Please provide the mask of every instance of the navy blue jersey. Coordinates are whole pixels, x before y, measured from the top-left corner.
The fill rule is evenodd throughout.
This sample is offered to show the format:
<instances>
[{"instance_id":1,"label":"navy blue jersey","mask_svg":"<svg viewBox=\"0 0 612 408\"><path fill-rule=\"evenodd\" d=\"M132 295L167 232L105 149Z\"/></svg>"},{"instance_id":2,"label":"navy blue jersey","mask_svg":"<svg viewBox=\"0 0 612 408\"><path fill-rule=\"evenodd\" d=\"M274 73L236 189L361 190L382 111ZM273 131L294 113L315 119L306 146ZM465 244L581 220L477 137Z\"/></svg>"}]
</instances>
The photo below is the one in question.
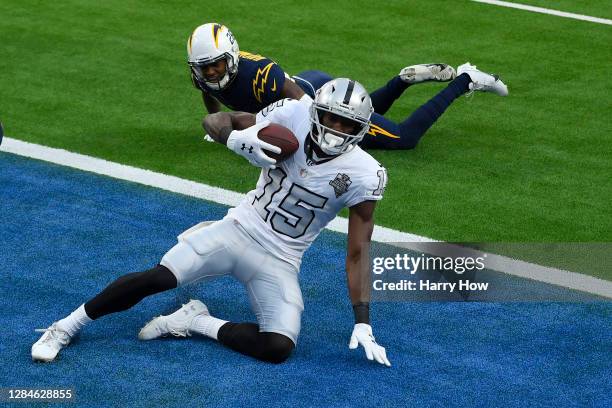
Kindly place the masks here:
<instances>
[{"instance_id":1,"label":"navy blue jersey","mask_svg":"<svg viewBox=\"0 0 612 408\"><path fill-rule=\"evenodd\" d=\"M281 93L286 78L283 69L273 61L263 56L241 51L236 77L222 90L212 90L204 84L195 80L193 82L195 87L214 97L221 103L232 110L256 113L274 102L282 99Z\"/></svg>"},{"instance_id":2,"label":"navy blue jersey","mask_svg":"<svg viewBox=\"0 0 612 408\"><path fill-rule=\"evenodd\" d=\"M273 61L263 56L240 51L240 56L237 75L230 84L220 91L211 89L202 83L198 83L192 75L194 86L206 93L215 97L218 101L232 110L256 113L282 98L282 89L286 80L285 71ZM462 79L458 77L444 90L418 109L409 117L398 124L375 112L372 114L370 128L359 145L368 149L409 149L414 148L422 136L433 124L454 99L467 91L468 77ZM296 84L314 100L315 92L333 77L325 72L314 70L307 70L292 77ZM407 86L396 76L384 87L376 91L378 98L384 97L380 91L389 88L394 89L398 87L398 82L401 88L400 95ZM386 96L391 99L389 106L398 96Z\"/></svg>"}]
</instances>

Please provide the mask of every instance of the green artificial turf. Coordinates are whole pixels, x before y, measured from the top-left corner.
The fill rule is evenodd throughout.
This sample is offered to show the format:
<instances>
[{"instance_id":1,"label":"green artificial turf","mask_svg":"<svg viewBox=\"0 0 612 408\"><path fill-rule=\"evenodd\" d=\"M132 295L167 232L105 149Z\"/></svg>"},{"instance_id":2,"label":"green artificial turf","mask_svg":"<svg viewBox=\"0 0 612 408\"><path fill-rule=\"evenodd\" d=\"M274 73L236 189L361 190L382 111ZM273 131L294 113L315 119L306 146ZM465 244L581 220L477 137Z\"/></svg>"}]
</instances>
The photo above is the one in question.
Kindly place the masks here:
<instances>
[{"instance_id":1,"label":"green artificial turf","mask_svg":"<svg viewBox=\"0 0 612 408\"><path fill-rule=\"evenodd\" d=\"M612 27L470 2L431 1L349 2L198 2L78 1L50 2L5 0L0 5L0 114L8 136L74 151L239 191L249 191L259 172L222 146L202 142L201 120L204 114L200 95L191 85L186 62L185 40L197 25L215 20L230 26L242 49L271 57L292 74L305 69L322 69L336 76L351 76L373 91L409 64L442 61L456 66L469 61L487 71L499 73L511 90L508 98L482 93L457 100L414 150L401 152L377 151L372 154L389 169L389 186L376 214L378 224L438 239L455 241L532 242L611 241L611 91L609 46L612 42ZM445 86L431 83L410 87L386 116L399 121ZM589 14L587 5L571 10L570 3L537 1L538 5ZM605 2L594 2L592 12L597 15Z\"/></svg>"}]
</instances>

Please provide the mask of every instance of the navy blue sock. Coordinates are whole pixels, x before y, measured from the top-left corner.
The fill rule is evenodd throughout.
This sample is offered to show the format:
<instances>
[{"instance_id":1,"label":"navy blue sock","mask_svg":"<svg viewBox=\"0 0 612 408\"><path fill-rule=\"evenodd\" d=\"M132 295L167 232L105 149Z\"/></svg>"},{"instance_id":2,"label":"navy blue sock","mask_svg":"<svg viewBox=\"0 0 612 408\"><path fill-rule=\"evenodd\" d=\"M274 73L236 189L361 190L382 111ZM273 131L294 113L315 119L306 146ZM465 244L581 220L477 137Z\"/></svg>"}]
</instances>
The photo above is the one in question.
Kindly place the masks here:
<instances>
[{"instance_id":1,"label":"navy blue sock","mask_svg":"<svg viewBox=\"0 0 612 408\"><path fill-rule=\"evenodd\" d=\"M387 84L373 92L370 95L375 112L384 115L392 105L396 99L398 99L402 94L410 85L402 80L398 75L393 78Z\"/></svg>"},{"instance_id":2,"label":"navy blue sock","mask_svg":"<svg viewBox=\"0 0 612 408\"><path fill-rule=\"evenodd\" d=\"M405 120L399 124L393 122L385 118L381 115L373 114L370 131L364 138L361 144L362 147L372 149L387 149L391 150L402 149L412 149L417 145L420 139L425 133L437 120L453 102L458 97L468 92L471 79L467 74L463 74L448 84L448 86L416 110Z\"/></svg>"}]
</instances>

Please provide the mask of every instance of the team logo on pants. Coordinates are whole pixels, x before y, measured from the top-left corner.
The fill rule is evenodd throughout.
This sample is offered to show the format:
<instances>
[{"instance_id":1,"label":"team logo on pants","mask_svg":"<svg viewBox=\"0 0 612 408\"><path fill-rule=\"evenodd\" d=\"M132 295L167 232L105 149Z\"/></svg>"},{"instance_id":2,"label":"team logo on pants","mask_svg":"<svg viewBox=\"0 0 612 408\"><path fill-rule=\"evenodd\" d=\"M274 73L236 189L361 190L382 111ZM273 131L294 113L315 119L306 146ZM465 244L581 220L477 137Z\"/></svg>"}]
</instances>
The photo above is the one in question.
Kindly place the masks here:
<instances>
[{"instance_id":1,"label":"team logo on pants","mask_svg":"<svg viewBox=\"0 0 612 408\"><path fill-rule=\"evenodd\" d=\"M333 187L335 192L336 198L340 197L343 194L347 192L348 188L352 182L348 175L342 173L338 173L335 179L328 183Z\"/></svg>"}]
</instances>

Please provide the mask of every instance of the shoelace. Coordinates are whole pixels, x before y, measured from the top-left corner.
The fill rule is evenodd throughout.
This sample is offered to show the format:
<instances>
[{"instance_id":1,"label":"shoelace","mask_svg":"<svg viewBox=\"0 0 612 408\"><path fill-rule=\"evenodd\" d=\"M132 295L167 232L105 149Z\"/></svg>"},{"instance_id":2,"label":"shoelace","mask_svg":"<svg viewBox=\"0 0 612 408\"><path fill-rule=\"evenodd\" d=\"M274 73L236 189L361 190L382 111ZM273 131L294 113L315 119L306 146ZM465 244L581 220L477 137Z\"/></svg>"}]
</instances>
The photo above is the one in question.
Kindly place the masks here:
<instances>
[{"instance_id":1,"label":"shoelace","mask_svg":"<svg viewBox=\"0 0 612 408\"><path fill-rule=\"evenodd\" d=\"M180 331L176 329L170 329L170 332L173 336L178 337L187 337L191 335L189 331L187 329Z\"/></svg>"},{"instance_id":2,"label":"shoelace","mask_svg":"<svg viewBox=\"0 0 612 408\"><path fill-rule=\"evenodd\" d=\"M191 335L188 329L182 330L180 331L176 329L169 329L169 331L173 336L178 337L187 337ZM187 305L188 304L182 304L181 309Z\"/></svg>"},{"instance_id":3,"label":"shoelace","mask_svg":"<svg viewBox=\"0 0 612 408\"><path fill-rule=\"evenodd\" d=\"M174 329L168 328L168 333L167 333L162 334L159 325L160 324L156 325L156 330L160 333L162 337L166 337L167 335L169 333L176 337L186 337L191 335L188 330L180 331L176 329ZM161 315L154 318L150 321L147 324L147 325L159 318L163 318L167 316L165 316ZM166 324L167 326L167 321Z\"/></svg>"},{"instance_id":4,"label":"shoelace","mask_svg":"<svg viewBox=\"0 0 612 408\"><path fill-rule=\"evenodd\" d=\"M472 82L471 84L472 86L470 90L465 94L465 96L469 101L473 96L475 91L483 90L486 87L482 84L477 82ZM487 74L493 77L495 81L499 81L499 76L495 74ZM471 66L473 69L477 70L477 67L478 66L475 65Z\"/></svg>"},{"instance_id":5,"label":"shoelace","mask_svg":"<svg viewBox=\"0 0 612 408\"><path fill-rule=\"evenodd\" d=\"M51 328L41 329L35 329L35 332L40 332L50 334L48 336L44 336L40 341L42 343L46 343L50 341L55 339L61 342L62 343L67 343L67 340L61 337L61 333L64 333L68 338L68 334L62 330L56 327L49 327Z\"/></svg>"},{"instance_id":6,"label":"shoelace","mask_svg":"<svg viewBox=\"0 0 612 408\"><path fill-rule=\"evenodd\" d=\"M493 89L494 84L498 82L500 79L499 75L490 73L485 73L493 78L493 85L486 85L482 83L476 82L477 83L472 82L473 85L472 88L466 95L468 97L472 95L474 91L483 90L488 87ZM476 68L476 66L473 67Z\"/></svg>"}]
</instances>

